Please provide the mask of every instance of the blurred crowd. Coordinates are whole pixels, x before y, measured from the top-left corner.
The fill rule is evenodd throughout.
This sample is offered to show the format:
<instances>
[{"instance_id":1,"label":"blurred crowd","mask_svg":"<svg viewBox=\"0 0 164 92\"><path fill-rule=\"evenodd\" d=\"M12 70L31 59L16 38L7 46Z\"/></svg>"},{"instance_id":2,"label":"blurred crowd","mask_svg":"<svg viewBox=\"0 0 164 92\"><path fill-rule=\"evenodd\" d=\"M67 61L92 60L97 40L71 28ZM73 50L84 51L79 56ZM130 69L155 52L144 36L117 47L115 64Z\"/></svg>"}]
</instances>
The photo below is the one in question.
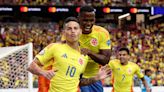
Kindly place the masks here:
<instances>
[{"instance_id":1,"label":"blurred crowd","mask_svg":"<svg viewBox=\"0 0 164 92\"><path fill-rule=\"evenodd\" d=\"M34 47L34 55L35 55L48 44L54 42L55 42L60 39L60 35L59 24L53 23L25 23L27 24L21 23L10 23L4 24L6 23L0 23L1 32L0 39L0 47L13 46L23 45L23 44L27 43L32 42Z\"/></svg>"},{"instance_id":2,"label":"blurred crowd","mask_svg":"<svg viewBox=\"0 0 164 92\"><path fill-rule=\"evenodd\" d=\"M162 0L0 0L0 5L6 5L4 4L9 5L9 4L12 5L56 5L61 6L65 5L69 6L73 6L77 5L78 6L84 5L88 4L86 5L99 6L107 6L105 5L112 6L162 6L164 5L164 1Z\"/></svg>"},{"instance_id":3,"label":"blurred crowd","mask_svg":"<svg viewBox=\"0 0 164 92\"><path fill-rule=\"evenodd\" d=\"M112 54L111 59L117 58L116 57L116 52L118 48L122 46L126 46L130 49L131 53L131 61L136 62L143 70L148 69L148 68L152 70L152 84L155 86L164 86L164 36L164 23L156 23L152 25L147 25L145 29L139 24L130 25L127 30L122 30L117 28L111 29L111 27L106 26L106 27L111 35L112 45ZM16 46L26 44L24 43L32 42L34 47L34 55L35 55L48 44L54 42L59 41L61 36L61 28L59 23L0 23L0 47L9 46ZM104 85L106 86L110 86L111 84L110 79L108 79L104 81Z\"/></svg>"}]
</instances>

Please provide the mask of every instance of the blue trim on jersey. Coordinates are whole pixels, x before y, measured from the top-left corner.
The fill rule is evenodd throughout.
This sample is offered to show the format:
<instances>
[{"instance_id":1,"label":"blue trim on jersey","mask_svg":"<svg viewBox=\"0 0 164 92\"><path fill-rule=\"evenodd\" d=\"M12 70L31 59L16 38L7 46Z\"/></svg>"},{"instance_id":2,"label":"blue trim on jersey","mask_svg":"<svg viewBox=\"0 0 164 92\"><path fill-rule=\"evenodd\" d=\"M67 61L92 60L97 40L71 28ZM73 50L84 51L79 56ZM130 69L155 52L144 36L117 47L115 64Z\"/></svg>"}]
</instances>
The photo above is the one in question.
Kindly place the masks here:
<instances>
[{"instance_id":1,"label":"blue trim on jersey","mask_svg":"<svg viewBox=\"0 0 164 92\"><path fill-rule=\"evenodd\" d=\"M79 92L103 92L103 87L101 81L97 81L99 82L96 82L90 85L86 86L84 86L80 87L80 89L81 91Z\"/></svg>"}]
</instances>

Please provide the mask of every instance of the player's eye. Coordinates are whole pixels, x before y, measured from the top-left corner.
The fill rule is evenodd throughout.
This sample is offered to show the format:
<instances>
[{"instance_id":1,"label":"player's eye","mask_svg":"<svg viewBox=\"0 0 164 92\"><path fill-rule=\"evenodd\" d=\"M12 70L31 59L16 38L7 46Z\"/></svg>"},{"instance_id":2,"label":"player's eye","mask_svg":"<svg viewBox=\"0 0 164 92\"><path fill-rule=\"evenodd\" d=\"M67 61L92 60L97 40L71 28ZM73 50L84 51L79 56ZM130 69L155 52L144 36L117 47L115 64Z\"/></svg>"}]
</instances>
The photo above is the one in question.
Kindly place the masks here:
<instances>
[{"instance_id":1,"label":"player's eye","mask_svg":"<svg viewBox=\"0 0 164 92\"><path fill-rule=\"evenodd\" d=\"M77 28L79 27L74 27L75 30L79 29Z\"/></svg>"},{"instance_id":2,"label":"player's eye","mask_svg":"<svg viewBox=\"0 0 164 92\"><path fill-rule=\"evenodd\" d=\"M72 29L73 28L68 27L67 29L68 31Z\"/></svg>"}]
</instances>

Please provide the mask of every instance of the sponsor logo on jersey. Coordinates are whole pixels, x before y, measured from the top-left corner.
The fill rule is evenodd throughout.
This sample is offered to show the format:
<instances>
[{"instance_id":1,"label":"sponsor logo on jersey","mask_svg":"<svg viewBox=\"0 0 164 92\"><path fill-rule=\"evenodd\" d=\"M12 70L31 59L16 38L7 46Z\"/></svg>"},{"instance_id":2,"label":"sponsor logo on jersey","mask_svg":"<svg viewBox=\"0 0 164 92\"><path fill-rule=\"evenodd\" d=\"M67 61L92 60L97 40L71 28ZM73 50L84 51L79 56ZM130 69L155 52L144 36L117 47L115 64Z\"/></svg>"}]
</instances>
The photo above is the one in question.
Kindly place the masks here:
<instances>
[{"instance_id":1,"label":"sponsor logo on jersey","mask_svg":"<svg viewBox=\"0 0 164 92\"><path fill-rule=\"evenodd\" d=\"M82 58L81 59L80 57L78 61L80 65L83 65L84 61Z\"/></svg>"},{"instance_id":2,"label":"sponsor logo on jersey","mask_svg":"<svg viewBox=\"0 0 164 92\"><path fill-rule=\"evenodd\" d=\"M98 43L97 39L93 38L92 40L91 38L90 44L93 46L97 46L98 44Z\"/></svg>"}]
</instances>

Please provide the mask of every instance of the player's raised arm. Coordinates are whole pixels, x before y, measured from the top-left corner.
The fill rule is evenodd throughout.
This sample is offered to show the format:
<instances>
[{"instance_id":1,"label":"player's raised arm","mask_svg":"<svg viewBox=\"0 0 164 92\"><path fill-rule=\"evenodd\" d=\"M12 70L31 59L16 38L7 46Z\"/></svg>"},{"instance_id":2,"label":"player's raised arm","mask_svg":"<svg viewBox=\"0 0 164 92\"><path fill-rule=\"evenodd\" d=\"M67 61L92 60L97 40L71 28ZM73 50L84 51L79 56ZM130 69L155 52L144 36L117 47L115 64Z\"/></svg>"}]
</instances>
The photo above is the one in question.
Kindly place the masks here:
<instances>
[{"instance_id":1,"label":"player's raised arm","mask_svg":"<svg viewBox=\"0 0 164 92\"><path fill-rule=\"evenodd\" d=\"M102 66L99 70L98 74L95 76L91 78L84 78L80 79L79 87L80 86L84 86L89 85L103 79L110 76L111 74L111 69L107 66L109 65L104 65L106 66Z\"/></svg>"}]
</instances>

